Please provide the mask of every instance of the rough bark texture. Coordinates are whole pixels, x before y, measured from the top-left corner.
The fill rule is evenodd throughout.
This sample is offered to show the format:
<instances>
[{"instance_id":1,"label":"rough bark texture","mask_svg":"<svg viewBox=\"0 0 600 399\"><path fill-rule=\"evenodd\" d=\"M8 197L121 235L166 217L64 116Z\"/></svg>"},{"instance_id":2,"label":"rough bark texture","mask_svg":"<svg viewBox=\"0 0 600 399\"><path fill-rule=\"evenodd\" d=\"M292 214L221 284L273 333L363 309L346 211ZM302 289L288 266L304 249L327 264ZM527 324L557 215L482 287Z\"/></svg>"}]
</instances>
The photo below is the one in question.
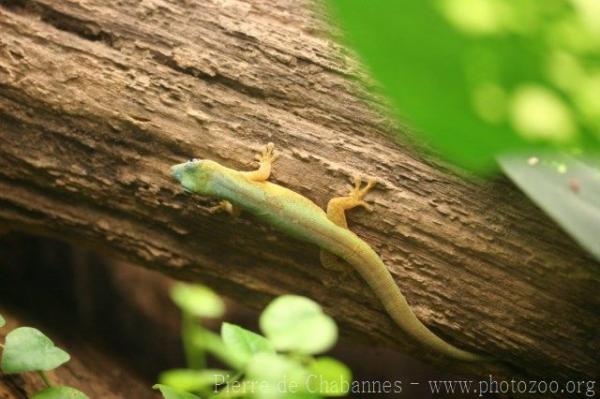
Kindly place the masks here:
<instances>
[{"instance_id":1,"label":"rough bark texture","mask_svg":"<svg viewBox=\"0 0 600 399\"><path fill-rule=\"evenodd\" d=\"M181 278L201 280L250 305L260 307L275 294L296 293L316 298L341 323L343 331L379 342L396 345L432 361L441 362L405 338L385 314L370 290L358 279L343 280L319 266L317 248L286 238L247 216L235 219L207 214L208 200L186 196L169 176L168 166L191 157L208 158L242 169L264 142L273 141L281 154L272 179L324 205L331 196L342 193L352 174L376 175L383 184L370 196L375 212L356 211L349 217L353 229L379 252L420 318L437 333L459 346L506 360L497 373L574 378L594 376L600 368L598 265L504 179L485 184L455 173L437 161L420 157L405 144L391 139L392 126L378 110L377 100L365 94L354 78L359 74L352 59L331 42L319 8L293 1L184 1L156 0L107 2L102 0L55 1L51 0L0 1L0 220L9 227L54 236L101 249ZM471 369L487 372L492 367L476 365Z\"/></svg>"}]
</instances>

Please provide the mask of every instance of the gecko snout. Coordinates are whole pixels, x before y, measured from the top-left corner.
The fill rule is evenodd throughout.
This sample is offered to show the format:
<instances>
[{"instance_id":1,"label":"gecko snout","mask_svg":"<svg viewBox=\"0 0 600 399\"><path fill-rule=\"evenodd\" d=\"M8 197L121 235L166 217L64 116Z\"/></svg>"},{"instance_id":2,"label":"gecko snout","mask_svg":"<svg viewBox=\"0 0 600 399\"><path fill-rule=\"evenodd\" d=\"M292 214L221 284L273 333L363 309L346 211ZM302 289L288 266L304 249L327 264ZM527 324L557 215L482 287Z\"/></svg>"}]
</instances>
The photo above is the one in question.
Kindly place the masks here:
<instances>
[{"instance_id":1,"label":"gecko snout","mask_svg":"<svg viewBox=\"0 0 600 399\"><path fill-rule=\"evenodd\" d=\"M171 174L174 178L181 182L183 171L185 164L177 164L170 167Z\"/></svg>"},{"instance_id":2,"label":"gecko snout","mask_svg":"<svg viewBox=\"0 0 600 399\"><path fill-rule=\"evenodd\" d=\"M195 159L191 159L186 162L178 164L171 166L171 175L179 181L181 182L183 176L185 172L190 172L193 170L197 169L202 160Z\"/></svg>"}]
</instances>

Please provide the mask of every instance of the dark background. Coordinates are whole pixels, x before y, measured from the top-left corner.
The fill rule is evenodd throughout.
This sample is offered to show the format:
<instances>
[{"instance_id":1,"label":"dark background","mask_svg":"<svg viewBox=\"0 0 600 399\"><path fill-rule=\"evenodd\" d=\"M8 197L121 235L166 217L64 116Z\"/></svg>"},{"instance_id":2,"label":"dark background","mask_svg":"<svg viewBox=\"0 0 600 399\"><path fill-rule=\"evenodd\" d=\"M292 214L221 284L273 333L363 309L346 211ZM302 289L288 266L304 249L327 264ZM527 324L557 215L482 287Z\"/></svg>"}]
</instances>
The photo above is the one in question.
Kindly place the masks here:
<instances>
[{"instance_id":1,"label":"dark background","mask_svg":"<svg viewBox=\"0 0 600 399\"><path fill-rule=\"evenodd\" d=\"M185 367L179 336L179 312L169 299L168 292L173 280L160 274L88 249L77 248L56 240L23 234L10 233L0 237L0 304L27 321L28 325L38 327L54 340L59 340L68 352L70 342L83 340L104 352L126 371L146 381L149 387L155 383L160 372L170 368ZM331 355L348 364L356 381L402 381L403 393L399 395L386 395L379 393L356 395L352 397L400 397L423 398L435 397L429 391L427 379L470 378L449 375L390 349L377 347L368 342L357 342L345 336L342 329L340 340ZM226 320L257 331L258 312L228 300ZM221 320L206 321L209 326L218 331ZM214 360L211 365L220 366Z\"/></svg>"}]
</instances>

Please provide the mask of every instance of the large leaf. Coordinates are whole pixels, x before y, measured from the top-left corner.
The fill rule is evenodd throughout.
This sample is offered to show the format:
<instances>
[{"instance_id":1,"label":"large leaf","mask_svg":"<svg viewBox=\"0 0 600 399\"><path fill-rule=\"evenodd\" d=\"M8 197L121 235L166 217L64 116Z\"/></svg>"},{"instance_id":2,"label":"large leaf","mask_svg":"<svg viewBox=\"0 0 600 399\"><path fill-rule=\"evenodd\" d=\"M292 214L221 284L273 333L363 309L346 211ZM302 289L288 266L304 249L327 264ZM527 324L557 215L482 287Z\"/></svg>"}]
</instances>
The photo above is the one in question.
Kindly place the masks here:
<instances>
[{"instance_id":1,"label":"large leaf","mask_svg":"<svg viewBox=\"0 0 600 399\"><path fill-rule=\"evenodd\" d=\"M223 341L228 348L230 352L238 358L239 364L243 367L253 355L262 352L275 353L275 350L271 342L262 336L238 326L228 323L223 323L221 330L221 336Z\"/></svg>"},{"instance_id":2,"label":"large leaf","mask_svg":"<svg viewBox=\"0 0 600 399\"><path fill-rule=\"evenodd\" d=\"M0 316L0 327L3 327L5 324L5 320L1 314Z\"/></svg>"},{"instance_id":3,"label":"large leaf","mask_svg":"<svg viewBox=\"0 0 600 399\"><path fill-rule=\"evenodd\" d=\"M538 205L560 225L581 245L600 261L600 169L590 162L582 161L568 155L556 153L552 154L540 154L535 156L513 155L506 155L499 158L499 163L506 174Z\"/></svg>"},{"instance_id":4,"label":"large leaf","mask_svg":"<svg viewBox=\"0 0 600 399\"><path fill-rule=\"evenodd\" d=\"M284 351L292 351L309 354L324 352L332 347L337 339L337 328L334 321L322 311L321 307L315 302L305 297L290 295L285 295L277 298L268 305L261 315L259 320L261 329L277 350Z\"/></svg>"},{"instance_id":5,"label":"large leaf","mask_svg":"<svg viewBox=\"0 0 600 399\"><path fill-rule=\"evenodd\" d=\"M53 386L36 393L30 399L89 399L86 395L80 391L74 388L66 386Z\"/></svg>"},{"instance_id":6,"label":"large leaf","mask_svg":"<svg viewBox=\"0 0 600 399\"><path fill-rule=\"evenodd\" d=\"M41 332L36 329L28 327L21 327L10 332L6 337L5 345L0 365L3 372L8 373L17 373L29 371L44 371L51 370L61 365L69 360L70 356L63 350L55 346L53 342Z\"/></svg>"},{"instance_id":7,"label":"large leaf","mask_svg":"<svg viewBox=\"0 0 600 399\"><path fill-rule=\"evenodd\" d=\"M585 143L584 148L599 147L600 131L600 13L597 0L329 0L349 42L356 50L390 99L400 120L407 122L450 158L468 166L481 167L493 165L494 155L538 143L556 146L570 146Z\"/></svg>"}]
</instances>

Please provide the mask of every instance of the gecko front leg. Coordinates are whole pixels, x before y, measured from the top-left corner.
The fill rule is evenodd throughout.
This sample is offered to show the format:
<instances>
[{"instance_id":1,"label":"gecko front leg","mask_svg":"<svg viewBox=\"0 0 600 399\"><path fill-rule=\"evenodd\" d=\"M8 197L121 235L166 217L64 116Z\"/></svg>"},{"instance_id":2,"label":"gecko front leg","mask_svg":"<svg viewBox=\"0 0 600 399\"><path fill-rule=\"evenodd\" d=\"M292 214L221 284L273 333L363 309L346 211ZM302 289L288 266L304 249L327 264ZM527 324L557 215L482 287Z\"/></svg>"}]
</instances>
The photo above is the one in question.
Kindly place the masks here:
<instances>
[{"instance_id":1,"label":"gecko front leg","mask_svg":"<svg viewBox=\"0 0 600 399\"><path fill-rule=\"evenodd\" d=\"M259 167L257 170L248 172L243 172L244 176L248 179L254 181L260 182L265 181L269 178L271 173L272 165L279 156L274 152L274 143L268 143L265 147L261 153L256 155L255 158L259 163Z\"/></svg>"},{"instance_id":2,"label":"gecko front leg","mask_svg":"<svg viewBox=\"0 0 600 399\"><path fill-rule=\"evenodd\" d=\"M338 226L348 229L345 211L356 207L361 206L370 211L373 209L362 199L372 188L377 182L373 179L369 179L364 187L361 188L362 179L358 176L354 176L354 186L351 190L348 196L332 198L328 203L326 212L329 219ZM347 263L338 257L327 251L321 249L320 256L320 260L323 266L327 269L348 274L352 269Z\"/></svg>"},{"instance_id":3,"label":"gecko front leg","mask_svg":"<svg viewBox=\"0 0 600 399\"><path fill-rule=\"evenodd\" d=\"M266 181L270 176L273 162L277 159L277 155L274 151L274 143L268 143L260 154L256 154L255 159L260 162L257 170L242 173L247 179L259 182ZM209 212L214 213L221 212L225 212L234 217L241 215L241 209L235 206L230 202L226 200L221 200L218 205L209 208Z\"/></svg>"}]
</instances>

